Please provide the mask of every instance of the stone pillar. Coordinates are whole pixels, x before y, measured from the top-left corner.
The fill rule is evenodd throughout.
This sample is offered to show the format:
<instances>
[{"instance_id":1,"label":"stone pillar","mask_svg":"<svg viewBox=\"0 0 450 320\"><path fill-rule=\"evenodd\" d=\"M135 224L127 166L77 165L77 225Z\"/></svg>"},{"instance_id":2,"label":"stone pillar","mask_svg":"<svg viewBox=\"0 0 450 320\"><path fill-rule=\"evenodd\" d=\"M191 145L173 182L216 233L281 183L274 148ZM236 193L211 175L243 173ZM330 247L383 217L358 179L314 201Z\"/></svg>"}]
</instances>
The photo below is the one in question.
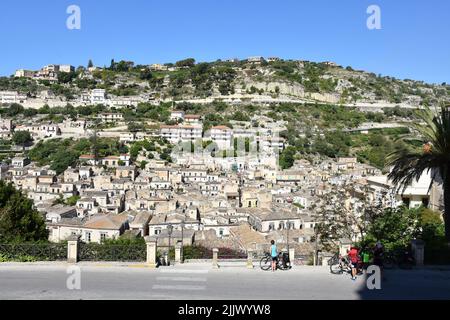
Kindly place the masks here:
<instances>
[{"instance_id":1,"label":"stone pillar","mask_svg":"<svg viewBox=\"0 0 450 320\"><path fill-rule=\"evenodd\" d=\"M146 262L149 268L156 268L157 264L157 244L156 239L152 239L149 237L145 237L147 249L147 258Z\"/></svg>"},{"instance_id":2,"label":"stone pillar","mask_svg":"<svg viewBox=\"0 0 450 320\"><path fill-rule=\"evenodd\" d=\"M248 269L252 269L254 268L253 263L253 250L247 250L248 257L247 258L247 267Z\"/></svg>"},{"instance_id":3,"label":"stone pillar","mask_svg":"<svg viewBox=\"0 0 450 320\"><path fill-rule=\"evenodd\" d=\"M78 247L80 236L76 235L75 235L68 237L67 252L67 262L70 263L77 263L78 261Z\"/></svg>"},{"instance_id":4,"label":"stone pillar","mask_svg":"<svg viewBox=\"0 0 450 320\"><path fill-rule=\"evenodd\" d=\"M182 243L181 241L177 241L175 248L175 263L183 263L182 250Z\"/></svg>"},{"instance_id":5,"label":"stone pillar","mask_svg":"<svg viewBox=\"0 0 450 320\"><path fill-rule=\"evenodd\" d=\"M291 267L292 266L295 260L295 248L290 247L289 250L289 258L291 263Z\"/></svg>"},{"instance_id":6,"label":"stone pillar","mask_svg":"<svg viewBox=\"0 0 450 320\"><path fill-rule=\"evenodd\" d=\"M413 257L414 257L416 265L419 266L423 266L424 264L424 250L425 242L422 240L412 240L411 245Z\"/></svg>"},{"instance_id":7,"label":"stone pillar","mask_svg":"<svg viewBox=\"0 0 450 320\"><path fill-rule=\"evenodd\" d=\"M219 250L218 248L214 248L213 251L213 259L212 264L214 269L218 269L219 268L218 259L218 254Z\"/></svg>"}]
</instances>

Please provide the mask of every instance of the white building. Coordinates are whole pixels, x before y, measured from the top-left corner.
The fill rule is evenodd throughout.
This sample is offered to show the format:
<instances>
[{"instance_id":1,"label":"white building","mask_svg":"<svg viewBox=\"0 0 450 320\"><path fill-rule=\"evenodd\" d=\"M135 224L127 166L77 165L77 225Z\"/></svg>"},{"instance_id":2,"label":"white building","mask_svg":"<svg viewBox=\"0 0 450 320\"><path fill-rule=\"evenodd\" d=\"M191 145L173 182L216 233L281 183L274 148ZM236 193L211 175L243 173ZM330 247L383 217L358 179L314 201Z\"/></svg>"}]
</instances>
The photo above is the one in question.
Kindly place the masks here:
<instances>
[{"instance_id":1,"label":"white building","mask_svg":"<svg viewBox=\"0 0 450 320\"><path fill-rule=\"evenodd\" d=\"M430 198L434 198L433 192L437 192L436 188L430 188L431 182L431 173L424 173L418 181L413 181L411 185L404 190L401 188L397 190L390 180L389 181L387 175L369 177L367 180L369 192L373 200L378 200L386 192L385 200L394 204L398 204L403 203L410 208L416 208L422 206L428 207L430 203Z\"/></svg>"},{"instance_id":2,"label":"white building","mask_svg":"<svg viewBox=\"0 0 450 320\"><path fill-rule=\"evenodd\" d=\"M261 63L265 60L264 59L262 56L251 56L253 57L249 57L248 60L247 58L248 62L255 63Z\"/></svg>"},{"instance_id":3,"label":"white building","mask_svg":"<svg viewBox=\"0 0 450 320\"><path fill-rule=\"evenodd\" d=\"M150 69L154 71L167 71L168 69L168 67L164 65L158 64L152 64L151 66L150 64Z\"/></svg>"},{"instance_id":4,"label":"white building","mask_svg":"<svg viewBox=\"0 0 450 320\"><path fill-rule=\"evenodd\" d=\"M119 215L113 214L106 215L97 215L93 216L88 219L78 218L63 218L59 221L55 223L50 223L46 225L49 230L49 241L54 242L60 242L65 240L74 235L79 235L81 241L88 243L94 242L96 243L100 243L108 239L117 239L123 232L129 228L128 216L120 214Z\"/></svg>"},{"instance_id":5,"label":"white building","mask_svg":"<svg viewBox=\"0 0 450 320\"><path fill-rule=\"evenodd\" d=\"M175 143L189 141L194 141L198 139L202 139L202 131L203 131L201 126L187 126L189 125L181 126L171 126L165 125L161 127L160 132L160 136L175 144Z\"/></svg>"},{"instance_id":6,"label":"white building","mask_svg":"<svg viewBox=\"0 0 450 320\"><path fill-rule=\"evenodd\" d=\"M90 98L90 102L93 104L104 104L106 101L106 91L103 89L93 89L91 92Z\"/></svg>"},{"instance_id":7,"label":"white building","mask_svg":"<svg viewBox=\"0 0 450 320\"><path fill-rule=\"evenodd\" d=\"M200 125L201 123L201 116L199 115L193 115L187 114L189 115L184 115L184 120L185 124L190 125Z\"/></svg>"},{"instance_id":8,"label":"white building","mask_svg":"<svg viewBox=\"0 0 450 320\"><path fill-rule=\"evenodd\" d=\"M27 98L26 95L21 94L15 91L0 91L0 102L3 104L19 103L23 103Z\"/></svg>"},{"instance_id":9,"label":"white building","mask_svg":"<svg viewBox=\"0 0 450 320\"><path fill-rule=\"evenodd\" d=\"M68 73L73 72L75 71L75 67L71 65L59 65L59 72L63 72Z\"/></svg>"},{"instance_id":10,"label":"white building","mask_svg":"<svg viewBox=\"0 0 450 320\"><path fill-rule=\"evenodd\" d=\"M12 120L10 119L2 119L0 116L0 137L3 138L8 138L11 136L12 130Z\"/></svg>"},{"instance_id":11,"label":"white building","mask_svg":"<svg viewBox=\"0 0 450 320\"><path fill-rule=\"evenodd\" d=\"M36 71L27 70L23 69L18 69L15 73L15 77L33 78L36 74Z\"/></svg>"},{"instance_id":12,"label":"white building","mask_svg":"<svg viewBox=\"0 0 450 320\"><path fill-rule=\"evenodd\" d=\"M171 112L170 120L174 120L175 121L180 120L184 120L185 113L186 112L182 111L175 110Z\"/></svg>"},{"instance_id":13,"label":"white building","mask_svg":"<svg viewBox=\"0 0 450 320\"><path fill-rule=\"evenodd\" d=\"M209 134L212 141L217 144L218 148L221 149L228 149L232 146L233 142L233 131L229 127L223 126L215 126L210 129Z\"/></svg>"},{"instance_id":14,"label":"white building","mask_svg":"<svg viewBox=\"0 0 450 320\"><path fill-rule=\"evenodd\" d=\"M110 122L123 121L123 114L119 113L102 113L98 115L98 118L104 122Z\"/></svg>"}]
</instances>

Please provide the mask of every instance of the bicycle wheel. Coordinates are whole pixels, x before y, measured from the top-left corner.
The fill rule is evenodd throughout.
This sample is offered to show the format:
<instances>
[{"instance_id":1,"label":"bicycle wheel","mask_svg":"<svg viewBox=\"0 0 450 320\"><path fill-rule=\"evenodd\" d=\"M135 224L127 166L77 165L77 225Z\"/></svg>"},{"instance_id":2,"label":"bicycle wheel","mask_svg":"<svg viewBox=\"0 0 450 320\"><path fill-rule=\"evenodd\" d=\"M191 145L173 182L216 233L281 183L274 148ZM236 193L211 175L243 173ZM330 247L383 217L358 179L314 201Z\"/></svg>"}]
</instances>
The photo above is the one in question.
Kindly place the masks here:
<instances>
[{"instance_id":1,"label":"bicycle wheel","mask_svg":"<svg viewBox=\"0 0 450 320\"><path fill-rule=\"evenodd\" d=\"M330 272L333 274L342 274L343 272L342 264L341 264L339 260L335 260L330 263Z\"/></svg>"},{"instance_id":2,"label":"bicycle wheel","mask_svg":"<svg viewBox=\"0 0 450 320\"><path fill-rule=\"evenodd\" d=\"M272 261L271 257L265 256L267 257L263 257L260 261L260 268L265 271L267 271L271 269L271 265Z\"/></svg>"},{"instance_id":3,"label":"bicycle wheel","mask_svg":"<svg viewBox=\"0 0 450 320\"><path fill-rule=\"evenodd\" d=\"M289 270L292 268L291 263L289 262L287 262L286 265L283 265L283 263L279 263L278 268L279 269L284 271Z\"/></svg>"}]
</instances>

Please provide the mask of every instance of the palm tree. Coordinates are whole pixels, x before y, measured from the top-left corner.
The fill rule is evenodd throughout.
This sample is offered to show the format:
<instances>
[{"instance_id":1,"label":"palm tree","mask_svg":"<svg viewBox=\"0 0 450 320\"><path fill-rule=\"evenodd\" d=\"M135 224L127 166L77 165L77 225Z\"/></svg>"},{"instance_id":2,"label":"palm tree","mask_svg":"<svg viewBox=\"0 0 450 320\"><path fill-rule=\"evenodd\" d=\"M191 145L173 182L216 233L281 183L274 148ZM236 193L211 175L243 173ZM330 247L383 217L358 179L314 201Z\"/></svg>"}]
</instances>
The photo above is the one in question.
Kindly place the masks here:
<instances>
[{"instance_id":1,"label":"palm tree","mask_svg":"<svg viewBox=\"0 0 450 320\"><path fill-rule=\"evenodd\" d=\"M431 172L432 181L430 187L437 180L442 181L443 185L444 199L444 212L445 234L447 240L450 244L450 106L441 105L440 109L433 113L429 108L421 109L417 114L421 123L416 123L411 125L412 129L419 133L420 137L424 141L424 146L422 150L401 149L394 152L388 156L388 164L394 167L388 176L393 183L404 191L414 180L418 181L421 176L424 172Z\"/></svg>"}]
</instances>

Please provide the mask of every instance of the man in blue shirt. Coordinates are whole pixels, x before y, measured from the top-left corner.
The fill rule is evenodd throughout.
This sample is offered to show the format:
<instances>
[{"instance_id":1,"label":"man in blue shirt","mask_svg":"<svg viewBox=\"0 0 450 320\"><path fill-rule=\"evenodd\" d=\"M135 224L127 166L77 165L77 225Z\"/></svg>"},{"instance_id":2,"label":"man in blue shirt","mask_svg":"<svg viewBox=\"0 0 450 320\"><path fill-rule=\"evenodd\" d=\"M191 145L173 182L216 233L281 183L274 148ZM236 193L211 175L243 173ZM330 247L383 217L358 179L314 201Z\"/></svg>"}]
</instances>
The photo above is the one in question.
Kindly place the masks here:
<instances>
[{"instance_id":1,"label":"man in blue shirt","mask_svg":"<svg viewBox=\"0 0 450 320\"><path fill-rule=\"evenodd\" d=\"M276 266L278 258L278 254L276 245L274 240L271 240L271 249L272 265L272 271L274 272L276 270Z\"/></svg>"}]
</instances>

